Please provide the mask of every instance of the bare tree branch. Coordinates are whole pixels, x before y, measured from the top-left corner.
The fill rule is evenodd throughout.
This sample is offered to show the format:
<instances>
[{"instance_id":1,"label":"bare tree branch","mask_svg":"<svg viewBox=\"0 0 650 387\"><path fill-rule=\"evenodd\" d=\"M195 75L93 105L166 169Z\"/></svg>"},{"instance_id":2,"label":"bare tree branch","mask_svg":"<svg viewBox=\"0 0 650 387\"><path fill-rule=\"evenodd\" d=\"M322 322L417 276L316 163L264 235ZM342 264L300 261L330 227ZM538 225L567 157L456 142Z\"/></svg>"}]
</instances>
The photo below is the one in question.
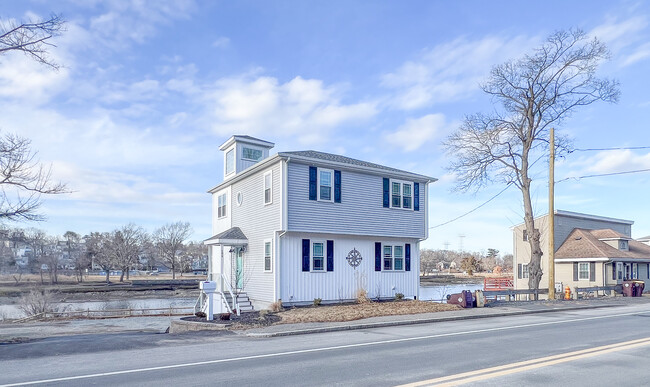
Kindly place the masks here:
<instances>
[{"instance_id":1,"label":"bare tree branch","mask_svg":"<svg viewBox=\"0 0 650 387\"><path fill-rule=\"evenodd\" d=\"M29 21L21 24L12 21L0 22L0 55L10 51L21 51L26 55L31 57L38 62L58 70L60 66L48 56L48 47L56 47L51 41L52 38L60 35L65 31L65 22L61 15L52 14L48 20L36 22Z\"/></svg>"}]
</instances>

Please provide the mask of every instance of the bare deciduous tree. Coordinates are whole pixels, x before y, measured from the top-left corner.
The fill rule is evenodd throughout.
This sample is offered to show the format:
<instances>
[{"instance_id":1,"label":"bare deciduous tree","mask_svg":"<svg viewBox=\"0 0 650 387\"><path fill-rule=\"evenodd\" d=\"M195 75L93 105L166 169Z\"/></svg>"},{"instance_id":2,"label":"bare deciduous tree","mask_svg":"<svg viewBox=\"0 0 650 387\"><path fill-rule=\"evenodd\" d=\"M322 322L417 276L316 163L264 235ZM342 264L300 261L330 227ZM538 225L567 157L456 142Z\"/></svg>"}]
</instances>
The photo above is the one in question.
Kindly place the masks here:
<instances>
[{"instance_id":1,"label":"bare deciduous tree","mask_svg":"<svg viewBox=\"0 0 650 387\"><path fill-rule=\"evenodd\" d=\"M173 279L175 279L176 270L179 266L178 261L179 256L183 249L184 241L189 238L193 231L189 223L180 221L173 223L167 224L157 229L154 233L154 237L153 238L158 251L164 262L171 266Z\"/></svg>"},{"instance_id":2,"label":"bare deciduous tree","mask_svg":"<svg viewBox=\"0 0 650 387\"><path fill-rule=\"evenodd\" d=\"M92 263L97 265L105 271L106 277L106 284L110 283L110 272L115 266L115 259L113 253L113 249L111 245L112 239L110 233L91 232L93 233L83 238L86 240L86 249L87 253L91 259Z\"/></svg>"},{"instance_id":3,"label":"bare deciduous tree","mask_svg":"<svg viewBox=\"0 0 650 387\"><path fill-rule=\"evenodd\" d=\"M121 269L121 275L119 281L123 282L125 274L128 277L129 270L137 263L138 258L144 247L144 243L147 237L146 232L141 228L132 223L131 223L118 230L116 230L111 234L113 253L117 267Z\"/></svg>"},{"instance_id":4,"label":"bare deciduous tree","mask_svg":"<svg viewBox=\"0 0 650 387\"><path fill-rule=\"evenodd\" d=\"M0 22L0 55L4 54L11 51L19 51L32 58L36 61L56 69L61 67L48 56L48 47L56 47L51 41L52 38L60 35L65 30L65 22L60 15L51 15L50 18L44 21L29 21L19 24L13 21L8 21Z\"/></svg>"},{"instance_id":5,"label":"bare deciduous tree","mask_svg":"<svg viewBox=\"0 0 650 387\"><path fill-rule=\"evenodd\" d=\"M483 91L492 97L499 108L490 114L476 114L467 117L460 128L447 139L445 146L452 159L449 169L457 174L458 179L457 190L464 191L481 188L493 182L515 185L521 192L523 199L524 218L531 250L531 259L529 265L529 289L538 289L542 277L540 235L535 226L530 190L531 184L531 168L538 156L542 158L549 145L548 134L550 127L559 125L580 107L598 101L617 102L619 95L618 83L612 80L597 78L595 73L599 64L609 56L606 46L596 39L590 39L580 30L558 31L552 35L532 54L515 61L506 62L493 68L487 83L482 86ZM556 146L560 151L568 147L568 141L561 138Z\"/></svg>"}]
</instances>

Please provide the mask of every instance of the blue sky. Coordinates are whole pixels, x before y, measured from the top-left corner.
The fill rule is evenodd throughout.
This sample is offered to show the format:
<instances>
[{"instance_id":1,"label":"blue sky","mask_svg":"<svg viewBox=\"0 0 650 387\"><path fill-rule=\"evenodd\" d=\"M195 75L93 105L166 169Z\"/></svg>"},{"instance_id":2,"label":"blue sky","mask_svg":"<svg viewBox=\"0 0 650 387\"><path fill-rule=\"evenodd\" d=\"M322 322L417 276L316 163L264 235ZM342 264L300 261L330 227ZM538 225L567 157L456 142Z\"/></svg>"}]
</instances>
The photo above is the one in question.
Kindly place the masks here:
<instances>
[{"instance_id":1,"label":"blue sky","mask_svg":"<svg viewBox=\"0 0 650 387\"><path fill-rule=\"evenodd\" d=\"M1 20L45 17L59 12L70 22L50 55L65 67L56 73L17 53L0 56L0 130L28 136L42 161L53 165L55 178L67 182L72 194L46 198L42 208L48 222L10 225L40 227L51 233L109 231L132 221L150 230L177 219L192 222L195 240L210 237L210 197L205 191L222 180L222 157L217 147L233 134L248 134L276 143L272 152L311 149L345 155L440 178L430 188L430 226L446 222L480 205L502 189L499 184L474 194L451 193L454 175L445 169L448 161L440 142L457 127L464 115L491 109L490 101L478 88L493 66L531 51L555 30L578 27L606 42L613 56L602 65L598 74L620 80L622 96L618 105L596 104L578 111L556 131L574 138L576 148L650 146L647 119L650 108L650 4L640 1L541 2L471 1L456 2L440 1L169 1L1 1ZM634 220L633 238L650 234L648 203L650 172L568 181L556 185L556 208ZM512 252L511 226L522 222L521 194L513 187L482 208L450 224L432 229L424 247L475 250L495 249ZM557 163L556 180L571 177L650 168L650 149L573 153ZM547 212L547 173L542 162L534 175L533 199L537 215Z\"/></svg>"}]
</instances>

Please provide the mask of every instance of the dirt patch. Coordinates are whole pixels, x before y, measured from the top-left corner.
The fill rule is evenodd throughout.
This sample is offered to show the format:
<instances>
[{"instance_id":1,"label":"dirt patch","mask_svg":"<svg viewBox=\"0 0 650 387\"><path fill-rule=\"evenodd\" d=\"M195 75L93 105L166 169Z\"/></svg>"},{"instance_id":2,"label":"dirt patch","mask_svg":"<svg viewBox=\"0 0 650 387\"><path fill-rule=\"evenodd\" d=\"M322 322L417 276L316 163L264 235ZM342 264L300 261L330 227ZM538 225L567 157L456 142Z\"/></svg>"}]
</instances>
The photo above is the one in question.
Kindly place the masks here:
<instances>
[{"instance_id":1,"label":"dirt patch","mask_svg":"<svg viewBox=\"0 0 650 387\"><path fill-rule=\"evenodd\" d=\"M276 313L281 319L280 323L284 324L293 323L320 322L337 322L350 321L381 316L417 314L455 310L461 308L455 305L418 301L408 300L406 301L384 302L371 302L347 305L332 305L313 307L295 308Z\"/></svg>"}]
</instances>

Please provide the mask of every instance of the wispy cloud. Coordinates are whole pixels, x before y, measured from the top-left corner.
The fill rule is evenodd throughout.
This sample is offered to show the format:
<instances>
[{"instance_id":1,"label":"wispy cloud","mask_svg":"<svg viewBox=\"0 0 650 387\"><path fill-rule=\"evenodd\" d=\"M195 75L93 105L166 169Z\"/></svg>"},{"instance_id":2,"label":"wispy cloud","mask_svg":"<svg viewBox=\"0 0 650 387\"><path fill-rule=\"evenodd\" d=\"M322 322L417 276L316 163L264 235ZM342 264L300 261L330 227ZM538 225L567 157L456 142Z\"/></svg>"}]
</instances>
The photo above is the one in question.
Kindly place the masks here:
<instances>
[{"instance_id":1,"label":"wispy cloud","mask_svg":"<svg viewBox=\"0 0 650 387\"><path fill-rule=\"evenodd\" d=\"M537 39L524 36L518 36L510 38L494 36L490 36L477 40L470 40L466 38L460 38L437 46L432 49L423 51L419 58L406 62L395 71L384 75L382 79L382 84L385 88L393 90L395 94L391 99L391 104L393 108L408 110L426 107L436 103L455 101L466 97L479 90L479 85L487 76L491 67L496 64L519 57L522 53L534 46Z\"/></svg>"},{"instance_id":2,"label":"wispy cloud","mask_svg":"<svg viewBox=\"0 0 650 387\"><path fill-rule=\"evenodd\" d=\"M441 132L445 132L450 125L446 122L444 114L430 114L419 118L410 118L394 132L387 133L383 136L386 142L399 146L405 151L413 151L420 148L427 143L439 137Z\"/></svg>"}]
</instances>

